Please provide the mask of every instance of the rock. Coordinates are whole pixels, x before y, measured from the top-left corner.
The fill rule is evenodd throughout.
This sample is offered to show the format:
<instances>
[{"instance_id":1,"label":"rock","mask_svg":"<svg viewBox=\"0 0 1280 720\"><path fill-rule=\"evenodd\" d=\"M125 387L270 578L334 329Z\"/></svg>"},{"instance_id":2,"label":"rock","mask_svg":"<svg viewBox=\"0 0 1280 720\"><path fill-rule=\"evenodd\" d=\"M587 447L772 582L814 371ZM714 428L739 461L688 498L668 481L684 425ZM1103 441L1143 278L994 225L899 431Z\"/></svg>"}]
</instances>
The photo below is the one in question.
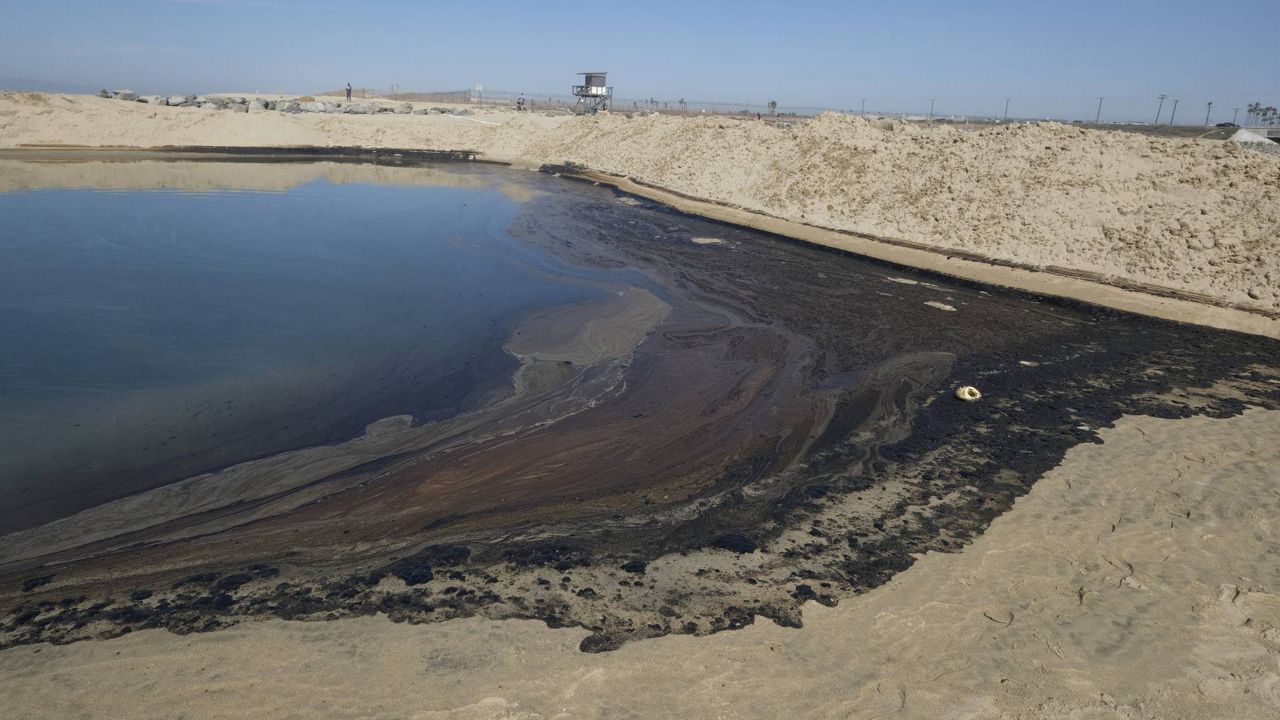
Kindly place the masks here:
<instances>
[{"instance_id":1,"label":"rock","mask_svg":"<svg viewBox=\"0 0 1280 720\"><path fill-rule=\"evenodd\" d=\"M300 103L293 101L281 101L281 104L278 104L278 109L283 112L291 114L296 114L302 112Z\"/></svg>"},{"instance_id":2,"label":"rock","mask_svg":"<svg viewBox=\"0 0 1280 720\"><path fill-rule=\"evenodd\" d=\"M404 103L394 108L394 112L397 114L411 114L413 110L412 105L408 103Z\"/></svg>"},{"instance_id":3,"label":"rock","mask_svg":"<svg viewBox=\"0 0 1280 720\"><path fill-rule=\"evenodd\" d=\"M325 112L325 103L310 101L312 102L304 102L298 103L301 112Z\"/></svg>"},{"instance_id":4,"label":"rock","mask_svg":"<svg viewBox=\"0 0 1280 720\"><path fill-rule=\"evenodd\" d=\"M249 106L246 104L233 104L229 106L232 111L236 112L245 113L249 113Z\"/></svg>"},{"instance_id":5,"label":"rock","mask_svg":"<svg viewBox=\"0 0 1280 720\"><path fill-rule=\"evenodd\" d=\"M266 109L270 111L274 111L278 109L278 101L274 100L269 100L271 101L266 101Z\"/></svg>"},{"instance_id":6,"label":"rock","mask_svg":"<svg viewBox=\"0 0 1280 720\"><path fill-rule=\"evenodd\" d=\"M166 101L167 105L172 106L179 106L187 101L187 97L183 96L178 96L169 96Z\"/></svg>"},{"instance_id":7,"label":"rock","mask_svg":"<svg viewBox=\"0 0 1280 720\"><path fill-rule=\"evenodd\" d=\"M1248 289L1247 294L1251 299L1260 300L1264 298L1264 289L1260 286L1255 286Z\"/></svg>"},{"instance_id":8,"label":"rock","mask_svg":"<svg viewBox=\"0 0 1280 720\"><path fill-rule=\"evenodd\" d=\"M466 109L462 109L455 111L451 114L458 116L470 116L474 114L472 110Z\"/></svg>"},{"instance_id":9,"label":"rock","mask_svg":"<svg viewBox=\"0 0 1280 720\"><path fill-rule=\"evenodd\" d=\"M413 111L413 115L426 115L430 114L431 110L424 108L418 108Z\"/></svg>"},{"instance_id":10,"label":"rock","mask_svg":"<svg viewBox=\"0 0 1280 720\"><path fill-rule=\"evenodd\" d=\"M109 98L113 97L113 93L105 89L99 90L98 96L102 98Z\"/></svg>"},{"instance_id":11,"label":"rock","mask_svg":"<svg viewBox=\"0 0 1280 720\"><path fill-rule=\"evenodd\" d=\"M266 111L268 108L267 103L261 100L256 99L247 104L247 112L257 112Z\"/></svg>"},{"instance_id":12,"label":"rock","mask_svg":"<svg viewBox=\"0 0 1280 720\"><path fill-rule=\"evenodd\" d=\"M138 94L130 90L116 90L115 95L116 99L130 101L134 101L138 99Z\"/></svg>"},{"instance_id":13,"label":"rock","mask_svg":"<svg viewBox=\"0 0 1280 720\"><path fill-rule=\"evenodd\" d=\"M448 108L440 107L432 107L429 112L440 114L447 114L450 112Z\"/></svg>"},{"instance_id":14,"label":"rock","mask_svg":"<svg viewBox=\"0 0 1280 720\"><path fill-rule=\"evenodd\" d=\"M955 390L955 397L960 400L967 402L973 402L978 400L982 397L981 393L976 387L970 386L961 386Z\"/></svg>"}]
</instances>

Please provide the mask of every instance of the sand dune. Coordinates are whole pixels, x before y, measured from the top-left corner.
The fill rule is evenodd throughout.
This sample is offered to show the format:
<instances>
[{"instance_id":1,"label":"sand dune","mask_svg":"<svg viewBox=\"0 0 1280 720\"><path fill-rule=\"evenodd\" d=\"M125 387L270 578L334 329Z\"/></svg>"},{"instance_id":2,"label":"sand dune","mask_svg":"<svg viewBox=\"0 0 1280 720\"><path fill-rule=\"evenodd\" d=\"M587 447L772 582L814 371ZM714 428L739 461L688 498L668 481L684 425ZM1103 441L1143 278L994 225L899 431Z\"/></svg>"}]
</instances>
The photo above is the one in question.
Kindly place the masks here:
<instances>
[{"instance_id":1,"label":"sand dune","mask_svg":"<svg viewBox=\"0 0 1280 720\"><path fill-rule=\"evenodd\" d=\"M218 112L156 106L83 96L0 92L0 147L58 144L147 147L169 145L243 146L352 145L380 147L478 150L486 158L529 164L572 162L793 221L890 237L1032 265L1059 267L1144 282L1262 308L1280 309L1280 158L1215 141L1154 138L1133 134L1102 132L1049 123L968 130L827 114L795 125L714 117L600 115L580 118L489 109L474 116L346 115Z\"/></svg>"},{"instance_id":2,"label":"sand dune","mask_svg":"<svg viewBox=\"0 0 1280 720\"><path fill-rule=\"evenodd\" d=\"M701 638L672 636L633 644L600 656L578 653L582 630L550 630L536 622L469 619L431 625L398 625L377 617L319 623L259 622L187 637L149 629L109 641L18 647L0 652L0 689L11 717L215 717L524 718L709 717L730 718L1260 718L1280 715L1280 572L1274 558L1277 499L1273 479L1280 471L1280 412L1254 410L1230 419L1165 420L1130 416L1102 434L1104 444L1079 446L972 545L959 554L930 554L882 587L829 608L810 602L804 610L806 628L793 631L763 621L740 631Z\"/></svg>"}]
</instances>

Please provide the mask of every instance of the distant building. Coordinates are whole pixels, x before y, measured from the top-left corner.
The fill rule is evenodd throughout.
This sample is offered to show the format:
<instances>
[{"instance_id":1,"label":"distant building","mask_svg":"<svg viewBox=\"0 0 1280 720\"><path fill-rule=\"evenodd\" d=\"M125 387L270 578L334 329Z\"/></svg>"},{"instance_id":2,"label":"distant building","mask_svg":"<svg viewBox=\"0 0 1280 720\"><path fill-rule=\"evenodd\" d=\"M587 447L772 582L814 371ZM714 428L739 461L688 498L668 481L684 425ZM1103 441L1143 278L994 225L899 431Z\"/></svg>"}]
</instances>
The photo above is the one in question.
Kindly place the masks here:
<instances>
[{"instance_id":1,"label":"distant building","mask_svg":"<svg viewBox=\"0 0 1280 720\"><path fill-rule=\"evenodd\" d=\"M578 74L584 76L583 84L573 86L572 92L578 99L575 111L581 114L593 114L601 110L609 110L612 105L613 88L607 85L606 72L585 72Z\"/></svg>"}]
</instances>

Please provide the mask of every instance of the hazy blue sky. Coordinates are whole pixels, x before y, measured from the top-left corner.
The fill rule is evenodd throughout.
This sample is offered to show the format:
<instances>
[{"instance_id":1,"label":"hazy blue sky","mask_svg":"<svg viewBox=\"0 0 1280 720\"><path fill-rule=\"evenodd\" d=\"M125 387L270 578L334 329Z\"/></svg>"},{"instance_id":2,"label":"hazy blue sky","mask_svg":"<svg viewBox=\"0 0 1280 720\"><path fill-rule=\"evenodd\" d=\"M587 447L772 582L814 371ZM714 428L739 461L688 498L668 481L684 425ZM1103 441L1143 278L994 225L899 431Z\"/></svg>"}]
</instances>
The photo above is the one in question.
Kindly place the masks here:
<instances>
[{"instance_id":1,"label":"hazy blue sky","mask_svg":"<svg viewBox=\"0 0 1280 720\"><path fill-rule=\"evenodd\" d=\"M620 97L727 101L858 108L864 97L870 110L926 112L933 97L939 113L1002 113L1004 97L1013 97L1011 115L1092 117L1098 96L1107 96L1103 118L1154 118L1159 93L1181 98L1178 120L1203 121L1206 101L1215 100L1215 122L1254 99L1280 105L1280 63L1275 52L1280 0L1243 0L1222 4L1178 0L1089 2L923 1L833 2L648 0L623 3L485 0L451 2L280 0L0 0L0 76L157 92L255 91L304 93L352 85L423 90L484 87L531 94L565 93L579 70L606 70Z\"/></svg>"}]
</instances>

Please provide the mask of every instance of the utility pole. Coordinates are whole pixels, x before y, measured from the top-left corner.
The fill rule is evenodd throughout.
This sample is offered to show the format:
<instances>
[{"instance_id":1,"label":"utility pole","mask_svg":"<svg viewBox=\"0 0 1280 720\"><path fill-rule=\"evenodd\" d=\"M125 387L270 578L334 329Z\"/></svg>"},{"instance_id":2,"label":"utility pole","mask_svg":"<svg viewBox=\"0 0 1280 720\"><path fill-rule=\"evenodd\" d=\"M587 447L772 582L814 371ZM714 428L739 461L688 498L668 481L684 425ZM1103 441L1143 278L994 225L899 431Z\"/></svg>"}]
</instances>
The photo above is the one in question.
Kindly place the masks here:
<instances>
[{"instance_id":1,"label":"utility pole","mask_svg":"<svg viewBox=\"0 0 1280 720\"><path fill-rule=\"evenodd\" d=\"M1168 97L1165 93L1158 96L1160 102L1157 113L1156 118L1154 125L1159 125L1159 119L1162 109L1164 100Z\"/></svg>"},{"instance_id":2,"label":"utility pole","mask_svg":"<svg viewBox=\"0 0 1280 720\"><path fill-rule=\"evenodd\" d=\"M930 105L929 118L932 119L934 114L934 105L935 101L936 100L932 99L930 101Z\"/></svg>"},{"instance_id":3,"label":"utility pole","mask_svg":"<svg viewBox=\"0 0 1280 720\"><path fill-rule=\"evenodd\" d=\"M1007 121L1008 117L1008 113L1010 98L1006 98L1004 110L1003 121Z\"/></svg>"},{"instance_id":4,"label":"utility pole","mask_svg":"<svg viewBox=\"0 0 1280 720\"><path fill-rule=\"evenodd\" d=\"M866 99L862 99L861 104L861 114L865 116Z\"/></svg>"},{"instance_id":5,"label":"utility pole","mask_svg":"<svg viewBox=\"0 0 1280 720\"><path fill-rule=\"evenodd\" d=\"M1099 97L1098 100L1099 100L1097 108L1095 119L1095 124L1100 124L1100 115L1103 101L1103 97Z\"/></svg>"},{"instance_id":6,"label":"utility pole","mask_svg":"<svg viewBox=\"0 0 1280 720\"><path fill-rule=\"evenodd\" d=\"M1174 99L1173 107L1171 111L1171 115L1169 120L1169 124L1172 125L1174 124L1174 119L1176 115L1176 110L1180 99Z\"/></svg>"},{"instance_id":7,"label":"utility pole","mask_svg":"<svg viewBox=\"0 0 1280 720\"><path fill-rule=\"evenodd\" d=\"M1211 110L1214 103L1210 100L1207 104L1207 108L1204 126L1206 128L1209 126Z\"/></svg>"},{"instance_id":8,"label":"utility pole","mask_svg":"<svg viewBox=\"0 0 1280 720\"><path fill-rule=\"evenodd\" d=\"M1238 112L1240 108L1234 108L1233 111L1233 119L1232 121L1233 125L1237 124L1238 116Z\"/></svg>"}]
</instances>

